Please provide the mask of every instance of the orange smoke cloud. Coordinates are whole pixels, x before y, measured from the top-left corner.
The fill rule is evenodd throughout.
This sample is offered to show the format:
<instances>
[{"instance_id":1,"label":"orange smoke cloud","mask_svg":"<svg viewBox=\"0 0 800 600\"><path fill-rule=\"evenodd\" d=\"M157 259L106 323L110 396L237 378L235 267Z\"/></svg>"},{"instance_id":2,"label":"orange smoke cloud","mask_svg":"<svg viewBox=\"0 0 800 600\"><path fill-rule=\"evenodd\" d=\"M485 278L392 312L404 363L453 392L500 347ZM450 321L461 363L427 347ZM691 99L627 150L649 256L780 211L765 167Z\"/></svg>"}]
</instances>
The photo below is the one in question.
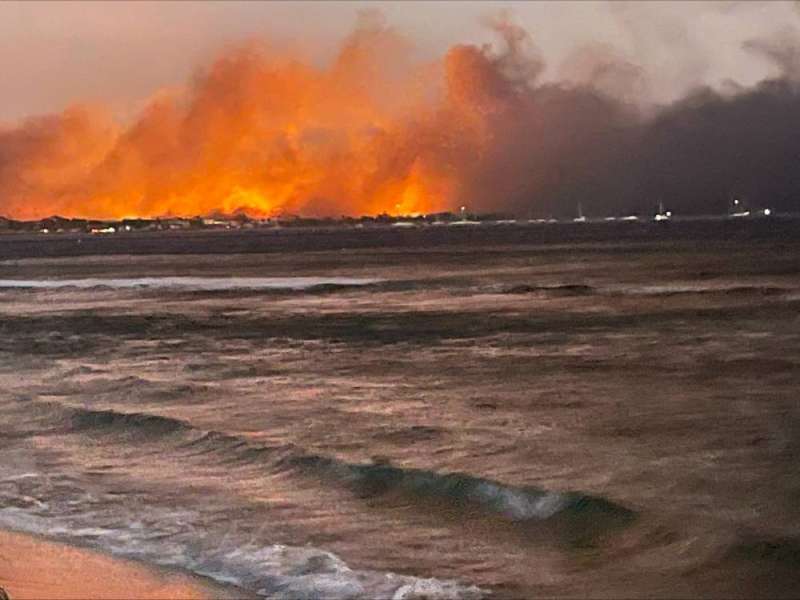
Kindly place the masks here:
<instances>
[{"instance_id":1,"label":"orange smoke cloud","mask_svg":"<svg viewBox=\"0 0 800 600\"><path fill-rule=\"evenodd\" d=\"M473 88L488 85L484 52L472 47L456 47L441 64L413 64L409 44L373 15L367 15L342 45L335 60L323 69L271 51L263 44L251 43L226 52L181 91L157 94L133 123L123 128L101 110L75 106L58 115L30 119L13 128L0 129L0 213L17 218L37 218L53 214L105 218L245 212L256 217L292 213L321 215L431 212L454 206L459 201L466 148L479 149L485 137L485 95Z\"/></svg>"}]
</instances>

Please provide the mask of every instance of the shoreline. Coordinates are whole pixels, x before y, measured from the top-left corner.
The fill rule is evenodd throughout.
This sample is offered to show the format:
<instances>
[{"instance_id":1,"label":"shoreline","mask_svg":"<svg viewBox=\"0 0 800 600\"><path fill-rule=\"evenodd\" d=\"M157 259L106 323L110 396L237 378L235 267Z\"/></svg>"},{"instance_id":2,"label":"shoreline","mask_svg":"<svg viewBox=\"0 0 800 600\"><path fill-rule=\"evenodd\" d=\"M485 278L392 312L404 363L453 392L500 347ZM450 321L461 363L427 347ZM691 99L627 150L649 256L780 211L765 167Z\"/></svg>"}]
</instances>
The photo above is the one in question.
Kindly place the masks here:
<instances>
[{"instance_id":1,"label":"shoreline","mask_svg":"<svg viewBox=\"0 0 800 600\"><path fill-rule=\"evenodd\" d=\"M240 588L224 585L194 574L117 557L94 550L51 540L36 535L5 530L0 530L0 588L4 589L11 600L120 600L130 598L141 600L162 600L169 599L192 600L253 600L257 595Z\"/></svg>"}]
</instances>

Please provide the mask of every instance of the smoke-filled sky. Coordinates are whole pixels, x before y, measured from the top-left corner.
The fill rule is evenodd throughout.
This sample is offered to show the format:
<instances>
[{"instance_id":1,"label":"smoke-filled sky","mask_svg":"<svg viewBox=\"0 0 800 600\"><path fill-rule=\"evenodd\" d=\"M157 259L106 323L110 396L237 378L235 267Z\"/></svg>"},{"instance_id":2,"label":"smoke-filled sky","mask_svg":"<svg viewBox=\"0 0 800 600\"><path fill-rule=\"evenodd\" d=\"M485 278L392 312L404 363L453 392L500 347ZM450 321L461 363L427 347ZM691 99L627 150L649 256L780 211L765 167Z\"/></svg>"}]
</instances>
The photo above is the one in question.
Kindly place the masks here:
<instances>
[{"instance_id":1,"label":"smoke-filled sky","mask_svg":"<svg viewBox=\"0 0 800 600\"><path fill-rule=\"evenodd\" d=\"M751 204L789 210L800 209L800 138L795 129L800 123L800 12L792 2L520 2L324 2L73 2L0 2L0 213L25 219L53 214L107 217L246 211L253 214L339 214L425 212L459 206L518 214L571 214L579 201L589 215L647 211L660 200L684 213L720 212L735 194Z\"/></svg>"}]
</instances>

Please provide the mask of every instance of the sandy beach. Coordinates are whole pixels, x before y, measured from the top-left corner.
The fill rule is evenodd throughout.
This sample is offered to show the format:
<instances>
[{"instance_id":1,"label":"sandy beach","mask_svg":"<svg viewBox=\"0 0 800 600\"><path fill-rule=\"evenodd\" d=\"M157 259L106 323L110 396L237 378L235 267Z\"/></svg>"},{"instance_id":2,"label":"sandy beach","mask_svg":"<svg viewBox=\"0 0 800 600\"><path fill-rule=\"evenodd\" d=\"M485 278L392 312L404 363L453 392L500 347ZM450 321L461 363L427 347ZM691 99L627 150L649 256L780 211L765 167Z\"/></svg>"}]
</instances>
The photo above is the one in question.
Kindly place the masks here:
<instances>
[{"instance_id":1,"label":"sandy beach","mask_svg":"<svg viewBox=\"0 0 800 600\"><path fill-rule=\"evenodd\" d=\"M0 531L0 587L4 588L12 600L113 600L133 598L144 600L158 600L171 599L192 600L250 598L254 596L237 588L221 586L202 578L111 557L90 550L52 542L33 536L10 532Z\"/></svg>"}]
</instances>

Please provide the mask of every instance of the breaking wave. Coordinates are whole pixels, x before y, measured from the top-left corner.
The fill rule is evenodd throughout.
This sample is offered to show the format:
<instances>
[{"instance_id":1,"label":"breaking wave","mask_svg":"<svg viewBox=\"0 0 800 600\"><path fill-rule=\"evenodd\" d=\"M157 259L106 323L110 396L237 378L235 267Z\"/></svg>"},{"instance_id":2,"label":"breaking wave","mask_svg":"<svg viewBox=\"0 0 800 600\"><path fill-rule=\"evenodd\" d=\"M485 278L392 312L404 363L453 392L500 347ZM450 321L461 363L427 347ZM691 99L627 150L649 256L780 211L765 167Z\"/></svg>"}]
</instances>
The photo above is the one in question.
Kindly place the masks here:
<instances>
[{"instance_id":1,"label":"breaking wave","mask_svg":"<svg viewBox=\"0 0 800 600\"><path fill-rule=\"evenodd\" d=\"M516 486L464 473L447 473L395 466L383 461L369 464L351 464L327 457L311 455L287 458L293 467L316 473L325 479L346 486L362 497L398 494L424 501L444 503L448 511L465 511L476 510L517 524L550 522L569 525L571 537L588 537L602 530L629 524L637 517L634 511L604 498L573 491L561 492L551 491L531 486Z\"/></svg>"},{"instance_id":2,"label":"breaking wave","mask_svg":"<svg viewBox=\"0 0 800 600\"><path fill-rule=\"evenodd\" d=\"M592 528L627 524L636 517L634 511L603 498L576 492L554 492L530 486L507 485L493 480L462 473L446 473L396 466L384 460L367 463L350 463L332 457L310 454L291 444L268 446L253 443L241 437L217 431L200 430L183 420L144 413L124 413L111 410L82 409L71 409L71 427L76 430L94 429L98 432L114 432L123 435L135 430L138 438L165 437L179 435L175 449L193 455L216 455L219 460L229 463L272 465L304 475L313 475L333 484L348 488L361 498L397 493L425 500L446 502L451 509L477 509L514 522L543 521L555 518L579 519Z\"/></svg>"}]
</instances>

